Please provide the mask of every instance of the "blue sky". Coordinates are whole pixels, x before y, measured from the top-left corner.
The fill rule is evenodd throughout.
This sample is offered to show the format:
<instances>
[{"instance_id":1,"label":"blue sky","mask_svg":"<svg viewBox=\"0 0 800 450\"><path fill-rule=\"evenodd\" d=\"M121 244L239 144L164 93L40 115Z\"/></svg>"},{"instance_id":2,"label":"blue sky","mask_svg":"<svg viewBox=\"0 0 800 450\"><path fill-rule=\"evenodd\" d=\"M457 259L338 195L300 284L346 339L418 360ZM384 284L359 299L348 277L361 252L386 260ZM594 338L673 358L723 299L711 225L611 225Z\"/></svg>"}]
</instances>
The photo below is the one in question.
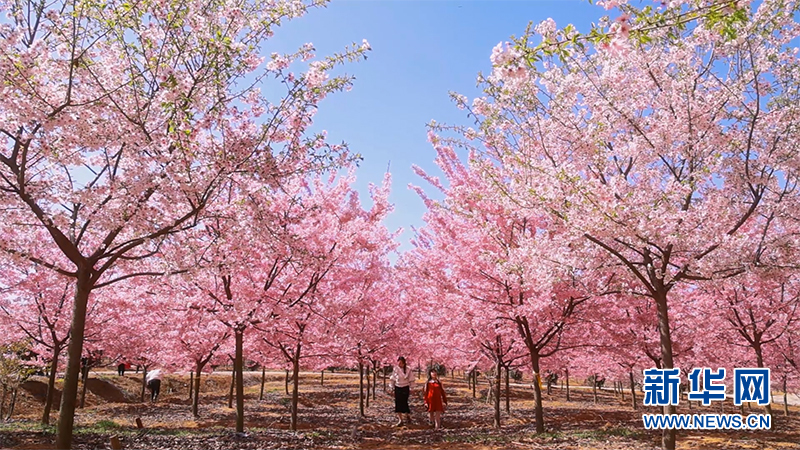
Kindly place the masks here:
<instances>
[{"instance_id":1,"label":"blue sky","mask_svg":"<svg viewBox=\"0 0 800 450\"><path fill-rule=\"evenodd\" d=\"M334 0L325 8L311 10L308 15L286 23L277 30L271 44L276 46L275 51L288 51L308 42L314 43L318 57L342 50L345 45L367 39L372 47L368 60L346 66L346 72L357 76L352 91L332 95L322 102L314 128L327 130L331 142L346 141L352 150L364 156L358 174L357 187L364 199L368 198L366 188L369 182L379 183L390 162L393 179L391 199L396 210L386 221L390 229L404 228L401 250L409 248L408 242L412 235L411 226L420 226L425 209L420 198L406 187L410 183L426 186L411 170L412 163L418 165L430 173L438 174L433 161L435 154L426 137L426 124L433 119L440 123L463 124L470 123L463 111L457 109L449 99L449 91L456 91L472 98L479 95L475 81L478 72L490 71L489 54L497 43L522 34L529 21L537 23L549 17L554 18L559 27L572 23L583 31L607 11L584 0Z\"/></svg>"}]
</instances>

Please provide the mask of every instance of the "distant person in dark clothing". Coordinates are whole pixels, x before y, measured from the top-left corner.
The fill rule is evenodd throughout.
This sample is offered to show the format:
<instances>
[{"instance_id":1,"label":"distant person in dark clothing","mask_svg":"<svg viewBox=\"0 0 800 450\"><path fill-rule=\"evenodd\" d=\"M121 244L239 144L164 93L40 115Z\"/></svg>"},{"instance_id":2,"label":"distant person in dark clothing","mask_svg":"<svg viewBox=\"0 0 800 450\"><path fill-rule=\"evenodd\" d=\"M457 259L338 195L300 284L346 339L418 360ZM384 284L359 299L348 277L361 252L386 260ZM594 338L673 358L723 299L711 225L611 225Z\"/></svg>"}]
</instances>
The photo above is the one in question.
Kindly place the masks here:
<instances>
[{"instance_id":1,"label":"distant person in dark clothing","mask_svg":"<svg viewBox=\"0 0 800 450\"><path fill-rule=\"evenodd\" d=\"M89 372L88 368L89 358L85 357L81 357L81 363L80 370L81 382L85 383L88 376L88 372Z\"/></svg>"},{"instance_id":2,"label":"distant person in dark clothing","mask_svg":"<svg viewBox=\"0 0 800 450\"><path fill-rule=\"evenodd\" d=\"M123 363L120 363L117 368L118 370L118 375L120 376L124 376L125 371L126 367L126 365L123 361Z\"/></svg>"}]
</instances>

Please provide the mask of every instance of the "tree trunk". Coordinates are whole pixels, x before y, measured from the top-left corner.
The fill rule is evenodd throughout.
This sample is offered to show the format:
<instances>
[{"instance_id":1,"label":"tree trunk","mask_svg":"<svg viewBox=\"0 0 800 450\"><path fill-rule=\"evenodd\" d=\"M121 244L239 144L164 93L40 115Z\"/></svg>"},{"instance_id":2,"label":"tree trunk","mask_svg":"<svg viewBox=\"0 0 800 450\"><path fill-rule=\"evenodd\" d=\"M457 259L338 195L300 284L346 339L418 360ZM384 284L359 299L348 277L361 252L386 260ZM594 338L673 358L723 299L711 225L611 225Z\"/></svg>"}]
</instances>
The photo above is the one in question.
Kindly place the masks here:
<instances>
[{"instance_id":1,"label":"tree trunk","mask_svg":"<svg viewBox=\"0 0 800 450\"><path fill-rule=\"evenodd\" d=\"M471 375L472 377L472 397L476 399L477 383L477 371L473 370Z\"/></svg>"},{"instance_id":2,"label":"tree trunk","mask_svg":"<svg viewBox=\"0 0 800 450\"><path fill-rule=\"evenodd\" d=\"M498 358L498 362L496 364L495 376L494 407L494 428L501 428L500 415L500 391L502 379L501 378L502 366Z\"/></svg>"},{"instance_id":3,"label":"tree trunk","mask_svg":"<svg viewBox=\"0 0 800 450\"><path fill-rule=\"evenodd\" d=\"M3 395L0 399L0 419L4 418L3 417L3 411L5 411L6 402L6 398L8 395L8 387L7 389L5 385L3 385Z\"/></svg>"},{"instance_id":4,"label":"tree trunk","mask_svg":"<svg viewBox=\"0 0 800 450\"><path fill-rule=\"evenodd\" d=\"M539 434L544 433L544 420L543 416L542 393L540 382L540 375L539 356L535 353L530 354L534 376L534 389L535 411L535 417L536 433Z\"/></svg>"},{"instance_id":5,"label":"tree trunk","mask_svg":"<svg viewBox=\"0 0 800 450\"><path fill-rule=\"evenodd\" d=\"M321 372L321 378L320 380L321 386L324 386L324 368Z\"/></svg>"},{"instance_id":6,"label":"tree trunk","mask_svg":"<svg viewBox=\"0 0 800 450\"><path fill-rule=\"evenodd\" d=\"M58 366L58 360L61 349L58 345L54 345L53 349L52 360L50 366L50 371L48 379L48 383L45 404L41 422L44 425L49 425L50 416L55 396L55 384Z\"/></svg>"},{"instance_id":7,"label":"tree trunk","mask_svg":"<svg viewBox=\"0 0 800 450\"><path fill-rule=\"evenodd\" d=\"M7 396L7 388L4 384L3 386L3 390L2 395L0 398L0 418L4 417L3 416L5 403Z\"/></svg>"},{"instance_id":8,"label":"tree trunk","mask_svg":"<svg viewBox=\"0 0 800 450\"><path fill-rule=\"evenodd\" d=\"M298 410L299 390L299 362L301 351L301 344L297 343L293 363L293 380L292 399L291 422L291 431L296 431L297 429Z\"/></svg>"},{"instance_id":9,"label":"tree trunk","mask_svg":"<svg viewBox=\"0 0 800 450\"><path fill-rule=\"evenodd\" d=\"M762 368L764 367L763 357L763 353L760 341L755 342L755 349L757 360L757 367ZM765 407L765 411L768 415L772 416L773 412L769 402ZM772 398L771 392L768 392L769 397L769 401L771 402Z\"/></svg>"},{"instance_id":10,"label":"tree trunk","mask_svg":"<svg viewBox=\"0 0 800 450\"><path fill-rule=\"evenodd\" d=\"M15 408L16 400L19 388L18 387L14 389L13 389L11 398L8 410L8 413L6 417L6 420L10 420L13 414Z\"/></svg>"},{"instance_id":11,"label":"tree trunk","mask_svg":"<svg viewBox=\"0 0 800 450\"><path fill-rule=\"evenodd\" d=\"M784 415L788 417L789 416L789 412L787 394L787 378L785 374L783 377L783 393Z\"/></svg>"},{"instance_id":12,"label":"tree trunk","mask_svg":"<svg viewBox=\"0 0 800 450\"><path fill-rule=\"evenodd\" d=\"M506 413L510 413L510 368L506 367L505 376L505 405Z\"/></svg>"},{"instance_id":13,"label":"tree trunk","mask_svg":"<svg viewBox=\"0 0 800 450\"><path fill-rule=\"evenodd\" d=\"M372 386L372 394L373 400L374 402L376 398L376 394L377 374L377 365L373 366L372 377L373 381Z\"/></svg>"},{"instance_id":14,"label":"tree trunk","mask_svg":"<svg viewBox=\"0 0 800 450\"><path fill-rule=\"evenodd\" d=\"M83 379L81 391L80 402L80 407L82 410L85 406L85 401L87 386L89 378L89 374L90 370L88 360L85 367L83 370L83 374L82 379Z\"/></svg>"},{"instance_id":15,"label":"tree trunk","mask_svg":"<svg viewBox=\"0 0 800 450\"><path fill-rule=\"evenodd\" d=\"M146 365L142 367L142 379L141 390L140 401L143 402L145 401L146 381L147 371L147 367Z\"/></svg>"},{"instance_id":16,"label":"tree trunk","mask_svg":"<svg viewBox=\"0 0 800 450\"><path fill-rule=\"evenodd\" d=\"M205 364L198 361L196 364L196 375L194 376L192 385L189 389L194 391L192 402L192 413L195 418L199 417L199 396L200 392L201 378L202 370Z\"/></svg>"},{"instance_id":17,"label":"tree trunk","mask_svg":"<svg viewBox=\"0 0 800 450\"><path fill-rule=\"evenodd\" d=\"M359 374L359 409L360 417L365 417L364 402L364 386L363 367L363 363L359 360L358 364Z\"/></svg>"},{"instance_id":18,"label":"tree trunk","mask_svg":"<svg viewBox=\"0 0 800 450\"><path fill-rule=\"evenodd\" d=\"M191 401L193 397L194 385L194 372L190 370L190 380L188 388L189 392L189 400Z\"/></svg>"},{"instance_id":19,"label":"tree trunk","mask_svg":"<svg viewBox=\"0 0 800 450\"><path fill-rule=\"evenodd\" d=\"M68 355L59 414L58 429L56 440L56 448L67 450L71 449L75 410L75 404L78 392L78 382L84 337L87 308L90 293L93 287L93 283L91 275L92 268L80 265L77 272L76 289L74 297L70 336L67 354Z\"/></svg>"},{"instance_id":20,"label":"tree trunk","mask_svg":"<svg viewBox=\"0 0 800 450\"><path fill-rule=\"evenodd\" d=\"M570 401L570 394L569 375L569 369L565 367L565 373L566 393L566 401Z\"/></svg>"},{"instance_id":21,"label":"tree trunk","mask_svg":"<svg viewBox=\"0 0 800 450\"><path fill-rule=\"evenodd\" d=\"M638 410L637 409L636 395L634 378L632 370L629 373L630 388L632 400L632 406L634 410Z\"/></svg>"},{"instance_id":22,"label":"tree trunk","mask_svg":"<svg viewBox=\"0 0 800 450\"><path fill-rule=\"evenodd\" d=\"M243 338L244 328L235 329L235 352L234 369L236 381L236 433L244 433L244 398L243 375Z\"/></svg>"},{"instance_id":23,"label":"tree trunk","mask_svg":"<svg viewBox=\"0 0 800 450\"><path fill-rule=\"evenodd\" d=\"M597 385L598 377L596 373L595 372L593 379L593 400L595 404L596 404L598 400L597 393Z\"/></svg>"},{"instance_id":24,"label":"tree trunk","mask_svg":"<svg viewBox=\"0 0 800 450\"><path fill-rule=\"evenodd\" d=\"M262 372L260 389L259 402L263 400L265 384L265 368L266 367L262 366Z\"/></svg>"},{"instance_id":25,"label":"tree trunk","mask_svg":"<svg viewBox=\"0 0 800 450\"><path fill-rule=\"evenodd\" d=\"M365 364L364 370L366 374L365 378L366 380L366 389L365 396L366 402L364 407L369 408L370 397L371 383L369 371L368 367Z\"/></svg>"},{"instance_id":26,"label":"tree trunk","mask_svg":"<svg viewBox=\"0 0 800 450\"><path fill-rule=\"evenodd\" d=\"M290 381L289 375L289 371L290 370L286 369L285 374L285 394L288 395L289 395L289 379Z\"/></svg>"},{"instance_id":27,"label":"tree trunk","mask_svg":"<svg viewBox=\"0 0 800 450\"><path fill-rule=\"evenodd\" d=\"M231 381L229 389L228 400L228 408L233 408L233 404L234 392L236 381L236 376L235 363L232 368L231 377Z\"/></svg>"},{"instance_id":28,"label":"tree trunk","mask_svg":"<svg viewBox=\"0 0 800 450\"><path fill-rule=\"evenodd\" d=\"M384 392L386 391L387 387L386 382L387 384L386 367L384 367L383 370L383 386Z\"/></svg>"},{"instance_id":29,"label":"tree trunk","mask_svg":"<svg viewBox=\"0 0 800 450\"><path fill-rule=\"evenodd\" d=\"M666 288L659 286L654 299L657 303L659 326L659 335L661 348L662 364L664 369L672 369L674 368L670 326L669 317ZM665 428L662 433L662 450L675 450L676 444L676 429ZM676 414L676 405L667 405L664 409L664 413L670 415Z\"/></svg>"}]
</instances>

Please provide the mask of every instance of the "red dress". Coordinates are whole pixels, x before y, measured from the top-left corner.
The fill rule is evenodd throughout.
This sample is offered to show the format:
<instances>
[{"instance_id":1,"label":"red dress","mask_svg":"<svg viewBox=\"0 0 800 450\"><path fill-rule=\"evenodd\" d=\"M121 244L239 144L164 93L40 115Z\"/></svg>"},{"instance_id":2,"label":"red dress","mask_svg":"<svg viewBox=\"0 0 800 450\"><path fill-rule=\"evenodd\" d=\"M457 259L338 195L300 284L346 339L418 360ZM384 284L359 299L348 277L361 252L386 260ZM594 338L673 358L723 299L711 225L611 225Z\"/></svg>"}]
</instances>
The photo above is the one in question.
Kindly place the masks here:
<instances>
[{"instance_id":1,"label":"red dress","mask_svg":"<svg viewBox=\"0 0 800 450\"><path fill-rule=\"evenodd\" d=\"M432 379L426 383L425 392L425 403L429 412L444 411L443 403L447 403L446 395L441 383Z\"/></svg>"}]
</instances>

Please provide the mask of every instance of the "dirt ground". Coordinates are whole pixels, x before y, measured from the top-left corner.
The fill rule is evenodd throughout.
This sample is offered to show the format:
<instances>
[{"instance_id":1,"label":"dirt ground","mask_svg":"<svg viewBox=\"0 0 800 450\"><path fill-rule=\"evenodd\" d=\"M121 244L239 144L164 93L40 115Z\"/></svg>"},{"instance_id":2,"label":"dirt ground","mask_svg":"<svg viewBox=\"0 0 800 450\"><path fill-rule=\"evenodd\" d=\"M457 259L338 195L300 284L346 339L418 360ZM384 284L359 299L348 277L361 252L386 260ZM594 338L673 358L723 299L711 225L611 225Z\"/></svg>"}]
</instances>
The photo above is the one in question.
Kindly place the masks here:
<instances>
[{"instance_id":1,"label":"dirt ground","mask_svg":"<svg viewBox=\"0 0 800 450\"><path fill-rule=\"evenodd\" d=\"M320 384L320 373L303 373L300 378L299 431L289 431L289 398L285 392L283 373L269 373L263 399L259 401L260 373L245 373L245 435L234 434L235 410L227 408L230 374L222 373L203 377L199 419L192 416L188 391L189 375L168 375L163 382L161 399L156 403L140 403L141 374L128 373L122 378L109 371L93 374L87 386L86 407L76 413L75 449L110 448L110 437L117 436L125 449L207 448L212 449L470 449L474 450L505 449L659 449L660 432L644 430L641 419L642 412L658 413L656 409L632 410L629 397L624 401L611 391L602 391L595 405L590 389L573 389L568 403L563 390L557 388L544 400L546 433L538 436L534 431L532 388L511 388L510 413L502 412L502 429L492 428L493 408L484 399L488 386L484 380L475 399L462 379L442 378L451 404L445 415L443 430L431 430L419 393L412 395L412 425L402 428L394 427L392 398L383 391L383 382L378 378L377 398L371 399L364 418L358 416L358 377L352 373L326 373L324 386ZM800 408L791 407L789 417L784 417L782 405L774 405L773 430L755 432L727 431L679 432L678 449L800 449ZM42 378L36 378L22 390L12 420L0 424L0 448L46 449L54 447L54 428L38 424L43 402ZM726 413L740 412L730 403L723 406ZM715 405L700 412L720 412L719 403ZM144 429L137 429L136 418L142 419ZM680 413L690 412L685 405L680 405ZM762 412L745 408L745 414Z\"/></svg>"}]
</instances>

